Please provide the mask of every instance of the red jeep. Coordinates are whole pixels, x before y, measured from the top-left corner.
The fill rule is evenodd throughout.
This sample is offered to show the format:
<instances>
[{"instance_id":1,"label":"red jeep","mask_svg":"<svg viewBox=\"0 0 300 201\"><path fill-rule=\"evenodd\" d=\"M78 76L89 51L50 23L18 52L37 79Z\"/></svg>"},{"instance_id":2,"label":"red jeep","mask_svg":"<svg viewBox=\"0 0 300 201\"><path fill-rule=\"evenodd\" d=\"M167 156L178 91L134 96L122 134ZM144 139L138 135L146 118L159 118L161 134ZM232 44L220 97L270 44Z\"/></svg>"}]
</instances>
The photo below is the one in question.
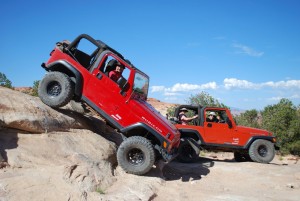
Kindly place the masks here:
<instances>
[{"instance_id":1,"label":"red jeep","mask_svg":"<svg viewBox=\"0 0 300 201\"><path fill-rule=\"evenodd\" d=\"M174 156L180 142L180 134L178 130L150 105L146 102L149 84L149 77L137 68L127 60L119 53L101 41L94 39L88 35L82 34L76 38L73 42L65 41L59 42L50 54L50 59L41 66L48 72L40 82L38 91L40 99L47 105L54 108L58 108L64 106L72 99L78 102L83 102L87 104L96 111L113 127L121 134L124 140L120 145L117 151L117 159L120 166L129 173L140 175L149 171L158 157L156 156L161 156L166 161L170 161ZM110 71L114 71L117 65L122 65L123 71L122 75L118 80L114 81L108 76Z\"/></svg>"},{"instance_id":2,"label":"red jeep","mask_svg":"<svg viewBox=\"0 0 300 201\"><path fill-rule=\"evenodd\" d=\"M276 139L271 132L264 130L242 126L237 126L229 110L225 108L195 106L187 105L181 105L175 109L176 125L175 125L179 130L181 134L182 145L180 146L178 159L183 162L192 162L198 158L200 149L203 149L213 151L218 151L233 152L235 160L240 162L243 161L253 161L263 163L268 163L272 161L275 155L275 149L279 148L275 145ZM185 115L192 116L198 115L198 118L190 121L188 125L182 125L178 119L181 110L187 110Z\"/></svg>"}]
</instances>

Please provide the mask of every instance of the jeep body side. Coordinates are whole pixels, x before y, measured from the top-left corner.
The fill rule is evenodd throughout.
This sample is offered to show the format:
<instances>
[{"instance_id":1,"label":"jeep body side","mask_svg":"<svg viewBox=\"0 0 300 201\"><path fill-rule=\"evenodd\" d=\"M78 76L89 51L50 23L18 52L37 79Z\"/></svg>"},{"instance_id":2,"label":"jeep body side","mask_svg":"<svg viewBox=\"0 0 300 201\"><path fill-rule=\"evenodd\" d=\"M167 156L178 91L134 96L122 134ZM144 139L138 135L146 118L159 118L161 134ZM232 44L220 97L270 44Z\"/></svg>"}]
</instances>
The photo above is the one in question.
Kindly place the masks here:
<instances>
[{"instance_id":1,"label":"jeep body side","mask_svg":"<svg viewBox=\"0 0 300 201\"><path fill-rule=\"evenodd\" d=\"M39 88L39 96L44 103L54 108L62 107L68 103L72 99L78 102L83 102L87 104L96 111L114 128L121 134L124 140L120 145L117 152L117 157L119 165L126 171L130 173L140 175L149 171L158 157L156 156L161 156L166 161L170 161L174 156L180 142L180 134L178 130L150 105L146 102L147 98L149 83L149 77L144 73L134 66L119 53L101 41L94 39L88 35L82 34L76 38L73 42L59 42L50 54L50 59L41 66L48 72L40 83ZM116 68L117 63L123 66L124 70L122 76L115 82L108 76L110 71Z\"/></svg>"},{"instance_id":2,"label":"jeep body side","mask_svg":"<svg viewBox=\"0 0 300 201\"><path fill-rule=\"evenodd\" d=\"M191 115L198 115L198 118L194 120L188 125L183 125L178 122L175 126L180 130L183 143L187 146L182 145L181 153L178 154L182 161L191 162L198 157L197 149L194 147L214 151L218 151L233 152L236 161L254 161L264 163L268 163L273 160L275 153L275 148L278 149L275 145L276 139L271 132L265 130L236 125L229 109L225 108L211 107L206 107L186 105L182 105L175 109L175 117L178 117L181 108L187 108ZM208 118L208 114L212 112L216 115L212 121ZM217 119L217 114L220 119Z\"/></svg>"}]
</instances>

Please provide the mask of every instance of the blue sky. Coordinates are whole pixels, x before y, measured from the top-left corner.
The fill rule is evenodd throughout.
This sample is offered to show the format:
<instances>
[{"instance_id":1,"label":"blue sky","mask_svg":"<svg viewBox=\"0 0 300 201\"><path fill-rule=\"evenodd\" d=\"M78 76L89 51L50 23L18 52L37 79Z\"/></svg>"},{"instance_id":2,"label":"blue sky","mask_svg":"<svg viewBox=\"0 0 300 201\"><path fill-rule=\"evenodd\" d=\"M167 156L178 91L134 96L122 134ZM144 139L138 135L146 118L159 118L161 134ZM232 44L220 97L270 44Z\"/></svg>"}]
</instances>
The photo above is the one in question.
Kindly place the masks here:
<instances>
[{"instance_id":1,"label":"blue sky","mask_svg":"<svg viewBox=\"0 0 300 201\"><path fill-rule=\"evenodd\" d=\"M72 40L81 33L85 33L103 41L121 53L140 69L150 76L149 97L156 98L163 102L178 103L185 103L190 96L204 91L228 106L243 109L262 109L268 105L276 104L282 98L288 98L296 105L300 105L300 0L195 0L187 1L171 0L119 1L85 0L37 1L31 0L21 1L11 0L0 2L0 21L1 27L0 36L0 72L4 73L12 82L13 86L32 86L35 80L41 80L46 72L39 66L49 58L49 54L56 42L66 39Z\"/></svg>"}]
</instances>

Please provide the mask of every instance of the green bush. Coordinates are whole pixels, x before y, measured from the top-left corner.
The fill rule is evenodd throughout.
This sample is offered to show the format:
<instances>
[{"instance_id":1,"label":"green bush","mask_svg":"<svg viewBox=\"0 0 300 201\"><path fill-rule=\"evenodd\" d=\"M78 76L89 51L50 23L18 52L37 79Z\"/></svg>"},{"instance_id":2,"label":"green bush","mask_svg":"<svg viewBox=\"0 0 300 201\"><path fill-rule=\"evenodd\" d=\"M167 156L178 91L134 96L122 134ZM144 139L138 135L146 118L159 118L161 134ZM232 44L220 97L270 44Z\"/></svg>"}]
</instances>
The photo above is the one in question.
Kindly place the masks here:
<instances>
[{"instance_id":1,"label":"green bush","mask_svg":"<svg viewBox=\"0 0 300 201\"><path fill-rule=\"evenodd\" d=\"M296 140L298 141L295 141L287 145L289 146L287 146L289 153L290 153L294 155L298 155L299 157L300 153L300 140Z\"/></svg>"},{"instance_id":2,"label":"green bush","mask_svg":"<svg viewBox=\"0 0 300 201\"><path fill-rule=\"evenodd\" d=\"M34 81L32 89L32 91L31 95L34 96L38 96L38 90L39 82L41 81L38 80L36 81Z\"/></svg>"},{"instance_id":3,"label":"green bush","mask_svg":"<svg viewBox=\"0 0 300 201\"><path fill-rule=\"evenodd\" d=\"M14 88L12 86L12 82L7 78L5 74L0 72L0 86L6 87L9 88Z\"/></svg>"}]
</instances>

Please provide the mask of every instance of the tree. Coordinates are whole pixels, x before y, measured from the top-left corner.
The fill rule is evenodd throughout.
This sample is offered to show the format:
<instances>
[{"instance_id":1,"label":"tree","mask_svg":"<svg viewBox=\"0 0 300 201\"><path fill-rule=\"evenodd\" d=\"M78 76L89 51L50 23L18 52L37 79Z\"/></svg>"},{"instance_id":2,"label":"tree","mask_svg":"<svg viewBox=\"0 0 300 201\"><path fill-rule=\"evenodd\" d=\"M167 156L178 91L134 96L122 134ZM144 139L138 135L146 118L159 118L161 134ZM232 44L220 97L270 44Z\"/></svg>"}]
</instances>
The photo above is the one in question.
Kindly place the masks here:
<instances>
[{"instance_id":1,"label":"tree","mask_svg":"<svg viewBox=\"0 0 300 201\"><path fill-rule=\"evenodd\" d=\"M12 84L10 80L8 79L7 79L6 75L0 72L0 86L7 87L8 88L12 88Z\"/></svg>"},{"instance_id":2,"label":"tree","mask_svg":"<svg viewBox=\"0 0 300 201\"><path fill-rule=\"evenodd\" d=\"M40 80L37 80L33 82L32 92L31 95L34 96L38 96L38 88Z\"/></svg>"},{"instance_id":3,"label":"tree","mask_svg":"<svg viewBox=\"0 0 300 201\"><path fill-rule=\"evenodd\" d=\"M200 93L195 95L191 95L188 100L187 103L193 105L210 106L217 107L230 108L228 107L222 103L221 103L216 99L214 98L206 92L201 91L203 92Z\"/></svg>"},{"instance_id":4,"label":"tree","mask_svg":"<svg viewBox=\"0 0 300 201\"><path fill-rule=\"evenodd\" d=\"M186 100L187 104L192 105L210 106L215 107L217 107L230 108L228 107L222 103L221 103L216 99L207 93L206 92L202 92L200 93L195 95L191 95L187 101ZM171 107L167 109L167 113L169 117L173 117L175 112L176 107L178 107L178 105Z\"/></svg>"},{"instance_id":5,"label":"tree","mask_svg":"<svg viewBox=\"0 0 300 201\"><path fill-rule=\"evenodd\" d=\"M240 115L235 117L236 120L239 126L240 125L252 127L258 128L260 127L259 122L259 112L257 110L253 109L252 110L248 110Z\"/></svg>"},{"instance_id":6,"label":"tree","mask_svg":"<svg viewBox=\"0 0 300 201\"><path fill-rule=\"evenodd\" d=\"M281 147L284 152L289 152L300 153L300 117L299 113L295 107L290 100L286 99L281 99L278 104L273 105L265 107L262 113L262 126L263 128L272 132L275 134Z\"/></svg>"},{"instance_id":7,"label":"tree","mask_svg":"<svg viewBox=\"0 0 300 201\"><path fill-rule=\"evenodd\" d=\"M175 106L170 106L172 107L167 108L167 116L170 117L174 117L175 113L176 106L177 107L179 106L177 105Z\"/></svg>"}]
</instances>

